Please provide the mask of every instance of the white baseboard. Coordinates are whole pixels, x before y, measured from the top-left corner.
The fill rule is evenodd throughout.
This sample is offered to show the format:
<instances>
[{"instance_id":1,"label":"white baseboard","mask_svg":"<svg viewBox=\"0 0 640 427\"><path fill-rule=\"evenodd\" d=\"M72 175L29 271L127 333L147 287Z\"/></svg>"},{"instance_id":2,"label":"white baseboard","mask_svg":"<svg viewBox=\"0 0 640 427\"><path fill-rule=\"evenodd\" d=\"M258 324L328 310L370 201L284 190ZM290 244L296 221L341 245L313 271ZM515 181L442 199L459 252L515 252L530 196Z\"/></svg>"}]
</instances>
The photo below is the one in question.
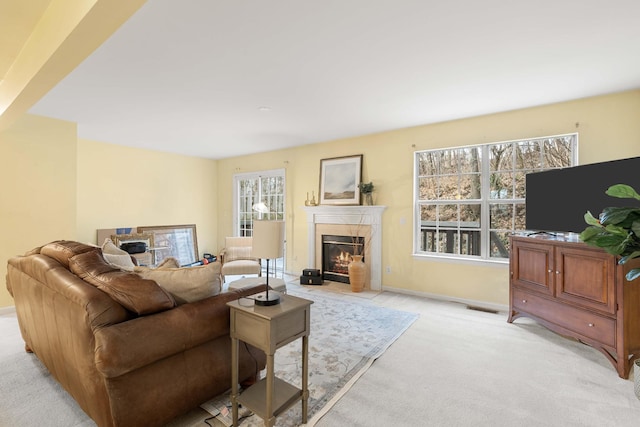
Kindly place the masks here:
<instances>
[{"instance_id":1,"label":"white baseboard","mask_svg":"<svg viewBox=\"0 0 640 427\"><path fill-rule=\"evenodd\" d=\"M448 302L454 302L473 307L477 307L494 311L509 313L509 305L492 303L488 302L449 296L424 292L393 287L389 287L382 285L382 291L411 295L420 297L433 299ZM286 272L283 274L295 276L295 272Z\"/></svg>"},{"instance_id":2,"label":"white baseboard","mask_svg":"<svg viewBox=\"0 0 640 427\"><path fill-rule=\"evenodd\" d=\"M15 314L15 306L10 306L6 307L0 307L0 315L8 315Z\"/></svg>"},{"instance_id":3,"label":"white baseboard","mask_svg":"<svg viewBox=\"0 0 640 427\"><path fill-rule=\"evenodd\" d=\"M400 288L383 286L383 291L404 294L427 298L443 301L459 303L464 305L486 309L495 311L508 313L509 309L508 305L499 304L482 301L460 298L449 296L405 289Z\"/></svg>"}]
</instances>

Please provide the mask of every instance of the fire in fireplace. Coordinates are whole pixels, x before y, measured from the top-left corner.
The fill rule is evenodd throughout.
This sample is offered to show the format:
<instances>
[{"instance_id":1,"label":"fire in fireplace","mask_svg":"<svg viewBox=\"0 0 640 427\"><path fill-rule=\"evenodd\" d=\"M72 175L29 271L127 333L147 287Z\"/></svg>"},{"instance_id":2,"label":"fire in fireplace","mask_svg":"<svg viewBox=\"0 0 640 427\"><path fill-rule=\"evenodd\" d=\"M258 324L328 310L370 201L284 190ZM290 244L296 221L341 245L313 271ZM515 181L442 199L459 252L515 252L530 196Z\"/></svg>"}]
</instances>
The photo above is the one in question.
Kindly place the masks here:
<instances>
[{"instance_id":1,"label":"fire in fireplace","mask_svg":"<svg viewBox=\"0 0 640 427\"><path fill-rule=\"evenodd\" d=\"M364 259L364 238L355 236L322 235L322 265L323 279L345 283L349 284L348 269L348 265L351 260L351 256L355 254L362 254Z\"/></svg>"}]
</instances>

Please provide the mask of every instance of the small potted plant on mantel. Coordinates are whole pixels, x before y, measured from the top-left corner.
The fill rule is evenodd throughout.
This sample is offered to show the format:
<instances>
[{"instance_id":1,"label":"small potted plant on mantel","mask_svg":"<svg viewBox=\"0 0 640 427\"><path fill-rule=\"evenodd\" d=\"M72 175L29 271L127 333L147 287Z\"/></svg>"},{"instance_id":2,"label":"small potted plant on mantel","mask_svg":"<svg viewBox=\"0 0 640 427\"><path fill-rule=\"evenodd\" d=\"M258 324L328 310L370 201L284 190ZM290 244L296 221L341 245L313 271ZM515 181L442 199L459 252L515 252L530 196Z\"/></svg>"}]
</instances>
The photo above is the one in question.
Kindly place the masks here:
<instances>
[{"instance_id":1,"label":"small potted plant on mantel","mask_svg":"<svg viewBox=\"0 0 640 427\"><path fill-rule=\"evenodd\" d=\"M607 207L600 213L599 218L595 218L589 211L584 215L585 221L589 226L580 235L580 240L590 245L602 248L610 254L620 256L618 264L624 264L632 259L640 257L640 207ZM640 195L631 186L623 184L617 184L610 187L605 193L610 196L620 198L632 198L640 201ZM640 268L633 268L626 275L627 281L632 281L640 277Z\"/></svg>"},{"instance_id":2,"label":"small potted plant on mantel","mask_svg":"<svg viewBox=\"0 0 640 427\"><path fill-rule=\"evenodd\" d=\"M374 186L372 182L367 183L361 182L362 183L358 184L358 188L359 188L361 193L365 196L365 205L373 205L372 192L373 194Z\"/></svg>"}]
</instances>

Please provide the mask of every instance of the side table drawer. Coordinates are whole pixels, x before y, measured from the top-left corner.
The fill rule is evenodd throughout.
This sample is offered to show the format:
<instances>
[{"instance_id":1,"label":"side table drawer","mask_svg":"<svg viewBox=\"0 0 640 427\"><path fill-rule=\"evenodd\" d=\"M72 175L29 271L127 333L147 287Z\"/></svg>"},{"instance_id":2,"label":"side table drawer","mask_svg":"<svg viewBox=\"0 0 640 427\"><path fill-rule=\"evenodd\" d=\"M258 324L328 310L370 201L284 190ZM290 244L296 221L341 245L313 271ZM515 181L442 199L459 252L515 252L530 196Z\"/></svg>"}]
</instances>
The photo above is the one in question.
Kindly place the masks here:
<instances>
[{"instance_id":1,"label":"side table drawer","mask_svg":"<svg viewBox=\"0 0 640 427\"><path fill-rule=\"evenodd\" d=\"M307 333L308 332L307 328L310 323L309 314L310 316L310 310L308 306L306 309L292 312L274 319L274 325L273 329L274 337L274 342L275 348L279 348Z\"/></svg>"},{"instance_id":2,"label":"side table drawer","mask_svg":"<svg viewBox=\"0 0 640 427\"><path fill-rule=\"evenodd\" d=\"M595 340L605 345L615 347L615 333L616 327L614 319L609 318L598 315L591 312L579 309L566 304L559 303L519 289L514 287L513 292L513 306L517 309L548 321L564 328L578 333L584 336Z\"/></svg>"},{"instance_id":3,"label":"side table drawer","mask_svg":"<svg viewBox=\"0 0 640 427\"><path fill-rule=\"evenodd\" d=\"M235 338L253 345L268 353L272 353L277 349L295 340L304 335L308 335L310 323L310 307L308 306L301 309L290 311L275 317L270 320L239 310L231 310L232 319L231 323L232 327L230 334L232 338Z\"/></svg>"},{"instance_id":4,"label":"side table drawer","mask_svg":"<svg viewBox=\"0 0 640 427\"><path fill-rule=\"evenodd\" d=\"M270 331L270 324L268 320L236 310L232 310L231 313L232 318L231 323L232 327L230 333L231 337L248 343L256 347L266 351L269 345Z\"/></svg>"}]
</instances>

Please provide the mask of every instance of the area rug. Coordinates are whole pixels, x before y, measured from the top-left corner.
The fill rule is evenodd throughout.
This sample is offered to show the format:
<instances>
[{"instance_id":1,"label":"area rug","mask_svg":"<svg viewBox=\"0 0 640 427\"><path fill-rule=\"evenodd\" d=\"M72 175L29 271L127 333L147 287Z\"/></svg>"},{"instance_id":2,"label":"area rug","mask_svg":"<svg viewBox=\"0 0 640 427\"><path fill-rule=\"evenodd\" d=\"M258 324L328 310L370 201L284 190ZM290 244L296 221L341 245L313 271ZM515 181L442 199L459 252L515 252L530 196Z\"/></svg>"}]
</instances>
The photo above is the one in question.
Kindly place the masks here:
<instances>
[{"instance_id":1,"label":"area rug","mask_svg":"<svg viewBox=\"0 0 640 427\"><path fill-rule=\"evenodd\" d=\"M314 425L368 368L419 316L416 314L377 306L369 300L317 292L308 291L303 288L293 289L289 287L289 294L312 300L311 313L311 333L309 339L309 383L308 425ZM276 351L275 364L275 375L300 388L301 366L301 341L297 340ZM301 404L298 403L276 419L276 427L301 426ZM245 427L264 426L262 419L254 415L243 418L239 425ZM220 416L219 420L225 425L228 421L228 417Z\"/></svg>"}]
</instances>

